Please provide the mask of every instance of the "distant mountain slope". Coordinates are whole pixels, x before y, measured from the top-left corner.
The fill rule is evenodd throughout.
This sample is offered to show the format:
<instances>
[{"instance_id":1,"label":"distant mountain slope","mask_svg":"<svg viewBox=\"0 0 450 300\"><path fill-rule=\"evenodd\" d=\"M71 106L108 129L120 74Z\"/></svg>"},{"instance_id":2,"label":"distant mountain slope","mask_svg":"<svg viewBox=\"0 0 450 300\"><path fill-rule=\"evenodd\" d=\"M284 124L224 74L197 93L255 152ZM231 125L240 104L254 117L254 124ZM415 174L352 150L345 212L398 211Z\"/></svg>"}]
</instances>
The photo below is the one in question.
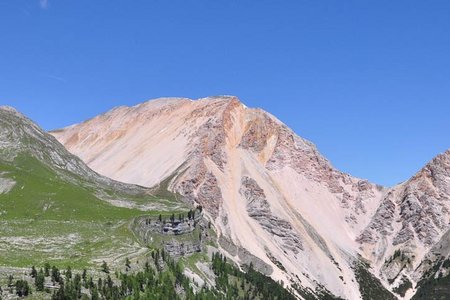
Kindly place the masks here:
<instances>
[{"instance_id":1,"label":"distant mountain slope","mask_svg":"<svg viewBox=\"0 0 450 300\"><path fill-rule=\"evenodd\" d=\"M128 255L136 255L147 250L138 244L127 226L131 220L149 210L153 213L185 209L184 205L172 198L159 197L157 190L117 182L99 175L90 169L78 158L68 152L59 142L21 114L9 107L0 107L0 265L28 267L33 264L42 264L45 260L64 265L70 264L78 266L89 265L96 261L106 260L110 261Z\"/></svg>"},{"instance_id":2,"label":"distant mountain slope","mask_svg":"<svg viewBox=\"0 0 450 300\"><path fill-rule=\"evenodd\" d=\"M357 240L362 244L361 249L366 257L372 261L379 276L396 288L408 282L417 283L439 259L449 257L449 252L441 249L449 242L443 237L448 236L450 220L450 151L446 151L435 158L409 180L391 189L383 199L369 225L359 236ZM411 297L414 292L412 288L406 296Z\"/></svg>"},{"instance_id":3,"label":"distant mountain slope","mask_svg":"<svg viewBox=\"0 0 450 300\"><path fill-rule=\"evenodd\" d=\"M260 259L260 268L275 279L313 289L325 288L335 295L346 299L371 298L390 298L376 289L388 288L400 298L410 299L415 291L415 287L436 259L433 248L448 231L450 183L449 152L440 155L409 181L389 189L378 186L338 171L320 154L314 145L298 136L273 116L261 110L248 108L235 97L222 96L195 100L180 98L167 98L154 100L132 107L119 107L85 122L52 132L55 137L71 151L100 173L122 181L152 187L165 180L170 180L169 190L183 195L185 201L199 203L205 207L221 237L219 242L229 257L242 264L246 262L236 249L242 248ZM381 283L366 287L360 277L371 283L380 278Z\"/></svg>"},{"instance_id":4,"label":"distant mountain slope","mask_svg":"<svg viewBox=\"0 0 450 300\"><path fill-rule=\"evenodd\" d=\"M170 177L170 190L184 196L185 201L201 204L206 209L222 237L220 242L224 251L240 263L245 263L245 257L240 257L229 244L237 245L260 259L260 268L275 279L313 289L324 287L337 296L354 299L361 296L353 270L358 258L356 236L366 227L379 204L385 190L366 181L355 178L335 170L327 160L321 156L313 144L299 137L277 119L262 110L246 108L236 97L225 96L208 98L196 101L170 98L152 101L133 107L120 107L83 123L52 132L71 152L79 156L98 172L122 181L147 186L153 186Z\"/></svg>"}]
</instances>

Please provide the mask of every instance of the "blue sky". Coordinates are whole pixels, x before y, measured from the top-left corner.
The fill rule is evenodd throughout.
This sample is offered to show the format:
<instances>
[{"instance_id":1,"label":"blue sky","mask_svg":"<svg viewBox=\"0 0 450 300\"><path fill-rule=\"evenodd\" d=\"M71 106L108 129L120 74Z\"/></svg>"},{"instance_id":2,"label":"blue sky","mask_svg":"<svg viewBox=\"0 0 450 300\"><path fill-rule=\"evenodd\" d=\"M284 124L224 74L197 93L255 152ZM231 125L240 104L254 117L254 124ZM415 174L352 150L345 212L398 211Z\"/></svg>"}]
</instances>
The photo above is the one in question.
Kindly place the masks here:
<instances>
[{"instance_id":1,"label":"blue sky","mask_svg":"<svg viewBox=\"0 0 450 300\"><path fill-rule=\"evenodd\" d=\"M118 105L130 105L161 96L181 96L195 98L223 94L237 95L247 106L264 108L292 127L298 134L313 141L324 155L339 169L384 185L392 185L410 177L434 156L450 147L450 1L338 1L160 0L156 1L94 0L8 0L0 2L0 103L16 107L47 129L57 128L87 119Z\"/></svg>"}]
</instances>

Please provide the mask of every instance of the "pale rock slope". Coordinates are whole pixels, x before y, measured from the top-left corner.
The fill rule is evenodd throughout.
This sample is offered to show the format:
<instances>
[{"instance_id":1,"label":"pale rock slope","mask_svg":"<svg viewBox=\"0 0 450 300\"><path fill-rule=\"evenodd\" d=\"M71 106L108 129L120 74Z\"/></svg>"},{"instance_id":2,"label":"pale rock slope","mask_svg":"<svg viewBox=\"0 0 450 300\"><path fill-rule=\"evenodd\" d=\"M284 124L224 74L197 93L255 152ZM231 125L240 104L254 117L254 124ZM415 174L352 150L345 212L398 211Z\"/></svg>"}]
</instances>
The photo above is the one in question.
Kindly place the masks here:
<instances>
[{"instance_id":1,"label":"pale rock slope","mask_svg":"<svg viewBox=\"0 0 450 300\"><path fill-rule=\"evenodd\" d=\"M425 272L441 257L448 257L450 253L448 249L442 251L442 245L449 245L450 203L450 149L435 158L408 181L392 188L382 200L376 213L367 227L360 235L357 240L362 244L361 249L366 257L372 261L380 277L395 287L408 280L414 284L420 281ZM409 297L413 295L413 289L405 296ZM401 254L395 256L396 251Z\"/></svg>"},{"instance_id":2,"label":"pale rock slope","mask_svg":"<svg viewBox=\"0 0 450 300\"><path fill-rule=\"evenodd\" d=\"M413 272L426 254L445 232L449 221L449 182L448 153L437 158L411 180L390 190L338 171L321 155L313 144L300 137L273 116L263 110L247 108L234 96L219 96L195 100L180 98L167 98L154 100L132 107L119 107L85 122L51 132L70 151L84 160L93 169L116 180L151 187L165 182L170 190L181 195L185 201L202 205L208 213L220 237L221 250L237 262L243 264L253 263L264 273L291 286L299 285L312 290L324 288L334 295L347 299L360 299L361 294L354 267L360 259L369 262L372 271L387 288L396 288L404 276L415 283L421 277ZM411 266L404 267L404 262L390 260L396 249L407 249Z\"/></svg>"}]
</instances>

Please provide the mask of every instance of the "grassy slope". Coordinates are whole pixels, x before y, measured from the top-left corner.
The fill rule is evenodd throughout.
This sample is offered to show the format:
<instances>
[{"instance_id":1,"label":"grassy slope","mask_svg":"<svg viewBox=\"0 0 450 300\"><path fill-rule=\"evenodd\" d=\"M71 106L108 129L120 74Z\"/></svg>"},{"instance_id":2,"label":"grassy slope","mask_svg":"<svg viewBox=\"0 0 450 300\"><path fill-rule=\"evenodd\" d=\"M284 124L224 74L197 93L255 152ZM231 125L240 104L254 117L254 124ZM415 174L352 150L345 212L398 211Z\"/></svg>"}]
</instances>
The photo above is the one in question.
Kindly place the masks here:
<instances>
[{"instance_id":1,"label":"grassy slope","mask_svg":"<svg viewBox=\"0 0 450 300\"><path fill-rule=\"evenodd\" d=\"M0 171L7 172L6 176L16 181L15 187L7 194L0 194L0 266L28 267L33 264L40 265L47 261L64 266L69 264L73 266L81 267L98 264L92 261L100 261L104 259L110 261L120 256L125 257L139 251L145 251L137 242L128 228L128 224L134 217L145 214L140 210L116 207L96 198L93 191L62 179L52 170L29 156L22 155L12 164L0 161Z\"/></svg>"}]
</instances>

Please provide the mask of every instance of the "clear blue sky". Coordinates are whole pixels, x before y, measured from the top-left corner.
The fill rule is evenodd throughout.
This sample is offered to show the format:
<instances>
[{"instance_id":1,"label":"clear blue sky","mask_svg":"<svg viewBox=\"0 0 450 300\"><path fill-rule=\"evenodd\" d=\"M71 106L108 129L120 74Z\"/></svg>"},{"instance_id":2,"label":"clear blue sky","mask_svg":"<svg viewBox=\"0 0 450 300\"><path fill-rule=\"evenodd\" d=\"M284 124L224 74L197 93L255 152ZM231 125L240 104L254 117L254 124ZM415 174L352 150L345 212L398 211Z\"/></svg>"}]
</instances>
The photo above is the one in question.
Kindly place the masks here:
<instances>
[{"instance_id":1,"label":"clear blue sky","mask_svg":"<svg viewBox=\"0 0 450 300\"><path fill-rule=\"evenodd\" d=\"M324 155L339 169L384 185L391 185L407 179L434 156L450 147L450 1L335 1L165 0L126 1L110 0L7 0L0 2L0 103L16 107L47 129L57 128L87 119L118 105L130 105L161 96L183 96L193 98L222 94L238 95L248 106L264 108L292 127L298 134L313 141Z\"/></svg>"}]
</instances>

